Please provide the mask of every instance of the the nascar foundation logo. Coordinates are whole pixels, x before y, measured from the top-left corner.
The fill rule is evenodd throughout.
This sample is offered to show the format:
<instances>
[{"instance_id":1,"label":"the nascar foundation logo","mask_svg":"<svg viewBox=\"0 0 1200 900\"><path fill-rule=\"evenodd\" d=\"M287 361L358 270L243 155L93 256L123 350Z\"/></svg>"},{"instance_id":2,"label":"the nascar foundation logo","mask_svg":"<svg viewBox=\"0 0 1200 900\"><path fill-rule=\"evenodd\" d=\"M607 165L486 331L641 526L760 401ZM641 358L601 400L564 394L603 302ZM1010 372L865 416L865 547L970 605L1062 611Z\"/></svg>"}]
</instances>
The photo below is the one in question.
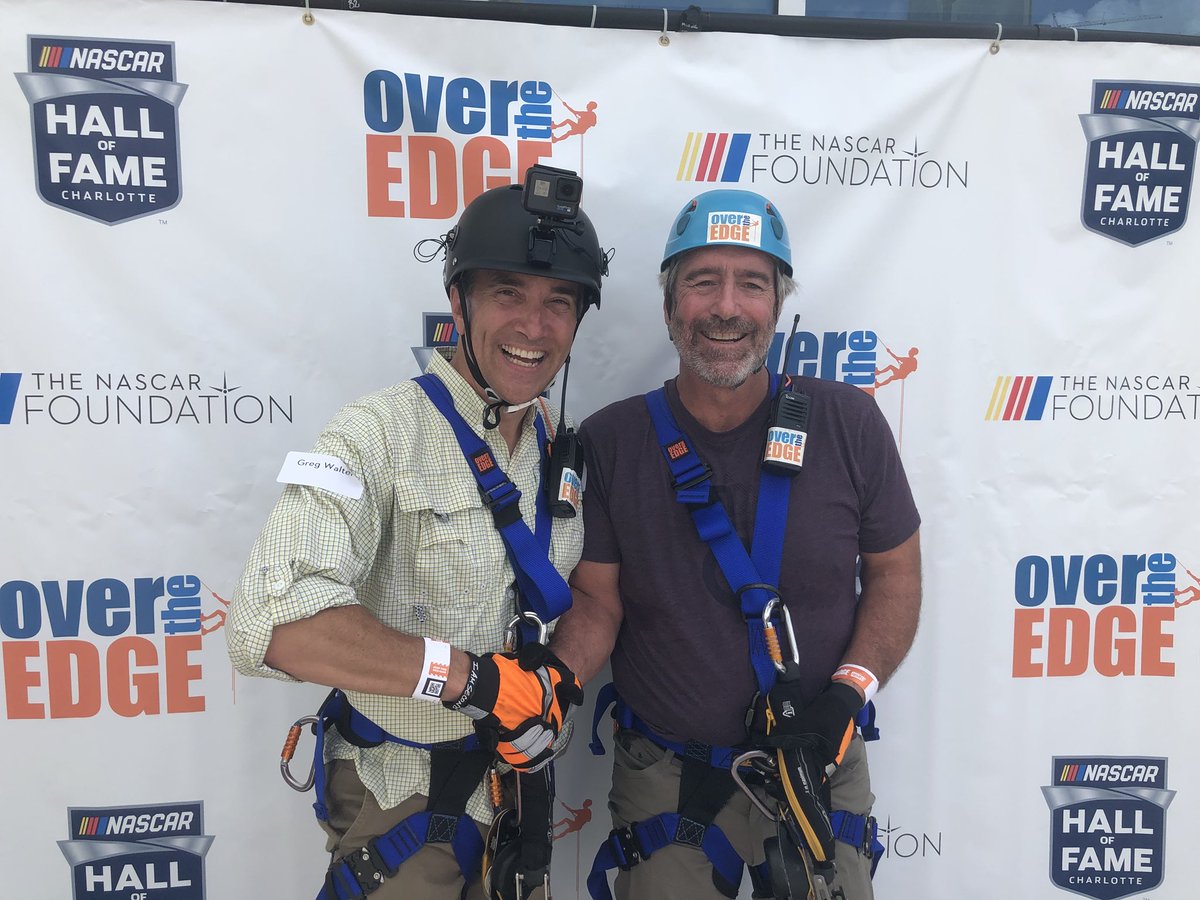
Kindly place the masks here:
<instances>
[{"instance_id":1,"label":"the nascar foundation logo","mask_svg":"<svg viewBox=\"0 0 1200 900\"><path fill-rule=\"evenodd\" d=\"M293 395L256 394L241 384L231 384L227 373L221 373L220 381L187 371L129 372L42 371L0 372L0 426L16 424L64 426L227 425L269 425L294 421Z\"/></svg>"},{"instance_id":2,"label":"the nascar foundation logo","mask_svg":"<svg viewBox=\"0 0 1200 900\"><path fill-rule=\"evenodd\" d=\"M987 421L1020 422L1051 421L1151 422L1160 421L1195 421L1200 418L1200 380L1187 373L1060 374L998 375L992 385L984 416Z\"/></svg>"},{"instance_id":3,"label":"the nascar foundation logo","mask_svg":"<svg viewBox=\"0 0 1200 900\"><path fill-rule=\"evenodd\" d=\"M188 86L175 82L173 43L76 37L29 36L29 71L16 76L30 104L37 188L44 202L94 220L112 225L171 209L182 198L177 109Z\"/></svg>"},{"instance_id":4,"label":"the nascar foundation logo","mask_svg":"<svg viewBox=\"0 0 1200 900\"><path fill-rule=\"evenodd\" d=\"M1088 144L1081 220L1087 229L1133 247L1178 231L1186 221L1200 124L1200 85L1107 80L1093 82L1091 113L1079 116Z\"/></svg>"},{"instance_id":5,"label":"the nascar foundation logo","mask_svg":"<svg viewBox=\"0 0 1200 900\"><path fill-rule=\"evenodd\" d=\"M939 156L915 137L901 141L893 136L842 133L698 132L686 133L675 175L677 181L704 182L828 185L869 188L964 189L969 185L969 161Z\"/></svg>"},{"instance_id":6,"label":"the nascar foundation logo","mask_svg":"<svg viewBox=\"0 0 1200 900\"><path fill-rule=\"evenodd\" d=\"M70 839L57 842L71 869L74 900L121 898L125 900L205 900L204 859L214 838L203 833L203 804L199 802L95 808L87 807L68 809Z\"/></svg>"},{"instance_id":7,"label":"the nascar foundation logo","mask_svg":"<svg viewBox=\"0 0 1200 900\"><path fill-rule=\"evenodd\" d=\"M1176 792L1167 789L1167 758L1102 757L1054 757L1051 785L1041 788L1052 815L1050 850L1050 880L1063 890L1100 900L1113 900L1153 890L1164 881L1165 813Z\"/></svg>"}]
</instances>

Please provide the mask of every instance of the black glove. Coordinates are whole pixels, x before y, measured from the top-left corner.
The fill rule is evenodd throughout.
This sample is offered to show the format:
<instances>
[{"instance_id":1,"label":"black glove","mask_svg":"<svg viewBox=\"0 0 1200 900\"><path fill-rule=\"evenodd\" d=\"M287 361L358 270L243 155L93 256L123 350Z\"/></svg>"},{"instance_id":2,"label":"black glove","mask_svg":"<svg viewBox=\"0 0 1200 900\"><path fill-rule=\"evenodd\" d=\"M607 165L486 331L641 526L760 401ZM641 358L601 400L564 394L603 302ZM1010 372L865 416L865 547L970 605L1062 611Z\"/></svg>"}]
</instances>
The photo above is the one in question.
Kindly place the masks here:
<instances>
[{"instance_id":1,"label":"black glove","mask_svg":"<svg viewBox=\"0 0 1200 900\"><path fill-rule=\"evenodd\" d=\"M537 771L554 757L552 746L560 732L570 706L582 702L583 691L578 680L568 667L541 644L535 643L522 648L520 654L496 653L479 656L470 654L471 666L465 689L459 699L443 703L449 709L463 713L475 721L475 729L487 746L493 747L506 762L519 771Z\"/></svg>"},{"instance_id":2,"label":"black glove","mask_svg":"<svg viewBox=\"0 0 1200 900\"><path fill-rule=\"evenodd\" d=\"M764 712L764 734L761 742L767 746L784 749L804 749L810 751L823 766L840 763L854 733L854 719L863 705L862 698L852 686L839 682L830 682L817 697L806 703L802 695L798 667L790 661L767 696Z\"/></svg>"}]
</instances>

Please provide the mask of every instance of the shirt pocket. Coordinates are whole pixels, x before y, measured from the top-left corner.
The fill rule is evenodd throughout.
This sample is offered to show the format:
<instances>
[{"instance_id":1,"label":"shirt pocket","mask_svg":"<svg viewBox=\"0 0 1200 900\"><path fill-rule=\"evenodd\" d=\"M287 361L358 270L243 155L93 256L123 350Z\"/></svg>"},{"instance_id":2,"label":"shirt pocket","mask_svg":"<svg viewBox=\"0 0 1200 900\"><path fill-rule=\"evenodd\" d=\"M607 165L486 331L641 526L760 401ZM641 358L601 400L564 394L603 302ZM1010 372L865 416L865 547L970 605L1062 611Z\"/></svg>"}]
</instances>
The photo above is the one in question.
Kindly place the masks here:
<instances>
[{"instance_id":1,"label":"shirt pocket","mask_svg":"<svg viewBox=\"0 0 1200 900\"><path fill-rule=\"evenodd\" d=\"M413 634L448 640L463 649L490 648L503 633L507 588L512 576L506 569L505 547L475 489L464 491L462 485L440 473L425 473L420 491L409 490L405 498L397 500L398 512L411 528L409 558L398 563L410 573L412 589L403 602L403 629Z\"/></svg>"}]
</instances>

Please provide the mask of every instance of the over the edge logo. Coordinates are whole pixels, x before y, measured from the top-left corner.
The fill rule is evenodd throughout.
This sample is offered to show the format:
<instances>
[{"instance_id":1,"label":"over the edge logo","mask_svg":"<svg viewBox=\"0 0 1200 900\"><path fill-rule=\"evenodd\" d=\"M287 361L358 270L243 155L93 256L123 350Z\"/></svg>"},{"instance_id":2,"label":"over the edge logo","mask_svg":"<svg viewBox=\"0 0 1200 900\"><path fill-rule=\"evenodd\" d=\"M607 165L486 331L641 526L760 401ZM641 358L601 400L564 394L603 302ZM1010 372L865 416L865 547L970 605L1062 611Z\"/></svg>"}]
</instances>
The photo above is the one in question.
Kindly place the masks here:
<instances>
[{"instance_id":1,"label":"over the edge logo","mask_svg":"<svg viewBox=\"0 0 1200 900\"><path fill-rule=\"evenodd\" d=\"M1156 552L1028 555L1015 562L1013 582L1014 616L1012 677L1017 678L1075 677L1093 674L1108 677L1174 677L1177 668L1173 657L1176 610L1195 601L1200 591L1200 580L1171 553L1160 549Z\"/></svg>"},{"instance_id":2,"label":"over the edge logo","mask_svg":"<svg viewBox=\"0 0 1200 900\"><path fill-rule=\"evenodd\" d=\"M53 580L0 580L0 654L6 717L10 720L89 719L109 711L122 717L204 712L207 698L197 691L203 681L203 668L196 656L202 651L204 637L225 625L227 603L192 573L167 576ZM219 606L206 615L202 608L202 594L207 592Z\"/></svg>"},{"instance_id":3,"label":"over the edge logo","mask_svg":"<svg viewBox=\"0 0 1200 900\"><path fill-rule=\"evenodd\" d=\"M692 182L757 183L827 185L873 188L962 189L968 188L969 164L966 160L953 160L936 155L916 137L901 142L894 136L860 134L743 132L688 132L684 141L675 180Z\"/></svg>"},{"instance_id":4,"label":"over the edge logo","mask_svg":"<svg viewBox=\"0 0 1200 900\"><path fill-rule=\"evenodd\" d=\"M1165 814L1176 793L1166 788L1166 758L1102 757L1054 757L1051 784L1041 789L1052 814L1050 862L1050 880L1063 890L1100 900L1114 900L1156 889L1164 878Z\"/></svg>"},{"instance_id":5,"label":"over the edge logo","mask_svg":"<svg viewBox=\"0 0 1200 900\"><path fill-rule=\"evenodd\" d=\"M768 369L795 375L840 381L856 386L873 396L879 388L898 382L903 386L903 381L917 370L919 349L915 347L895 351L884 343L873 330L862 329L846 332L827 331L820 335L798 330L788 337L782 332L775 333L766 364Z\"/></svg>"},{"instance_id":6,"label":"over the edge logo","mask_svg":"<svg viewBox=\"0 0 1200 900\"><path fill-rule=\"evenodd\" d=\"M528 167L553 156L552 144L582 136L598 122L594 100L576 110L566 103L548 82L538 80L481 82L474 79L379 69L367 73L363 85L363 106L366 134L366 187L368 216L425 219L449 219L483 191L522 180ZM560 121L555 121L554 100L563 110Z\"/></svg>"},{"instance_id":7,"label":"over the edge logo","mask_svg":"<svg viewBox=\"0 0 1200 900\"><path fill-rule=\"evenodd\" d=\"M1127 81L1093 81L1091 114L1079 115L1088 144L1081 217L1084 228L1133 247L1178 231L1186 221L1197 142L1200 132L1200 85Z\"/></svg>"},{"instance_id":8,"label":"over the edge logo","mask_svg":"<svg viewBox=\"0 0 1200 900\"><path fill-rule=\"evenodd\" d=\"M205 900L204 858L215 838L203 834L203 804L198 802L96 808L86 807L68 809L70 839L57 842L71 869L74 900L89 898L121 898L125 900Z\"/></svg>"},{"instance_id":9,"label":"over the edge logo","mask_svg":"<svg viewBox=\"0 0 1200 900\"><path fill-rule=\"evenodd\" d=\"M43 201L73 213L111 225L166 211L180 203L181 183L177 109L188 86L174 81L174 43L74 37L28 36L29 72L15 75L30 105L37 187Z\"/></svg>"}]
</instances>

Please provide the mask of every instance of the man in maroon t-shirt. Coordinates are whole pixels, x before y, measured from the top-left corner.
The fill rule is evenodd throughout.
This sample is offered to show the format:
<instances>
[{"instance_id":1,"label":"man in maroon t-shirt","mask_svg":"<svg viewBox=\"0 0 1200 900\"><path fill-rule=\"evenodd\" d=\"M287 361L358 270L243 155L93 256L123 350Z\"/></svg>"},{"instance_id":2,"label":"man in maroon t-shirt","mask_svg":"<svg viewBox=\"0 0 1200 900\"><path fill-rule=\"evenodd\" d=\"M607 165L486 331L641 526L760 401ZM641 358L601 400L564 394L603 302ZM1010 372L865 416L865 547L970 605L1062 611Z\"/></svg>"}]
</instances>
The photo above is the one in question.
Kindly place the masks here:
<instances>
[{"instance_id":1,"label":"man in maroon t-shirt","mask_svg":"<svg viewBox=\"0 0 1200 900\"><path fill-rule=\"evenodd\" d=\"M611 805L618 834L607 843L608 864L638 862L617 875L617 898L719 898L736 896L742 871L727 864L731 852L752 866L764 862L764 841L776 836L776 823L717 773L733 751L768 744L746 620L720 560L699 535L688 506L678 501L663 446L644 396L615 402L582 425L588 467L583 557L572 578L575 606L560 619L552 647L586 682L609 660L620 701ZM853 718L905 657L916 632L920 603L919 521L890 428L870 395L844 383L793 377L791 388L808 396L809 411L801 468L791 479L784 518L758 525L760 539L783 544L777 595L793 621L797 658L769 691L775 746L797 742L830 771L830 806L850 824L836 845L832 897L870 899L871 793L864 748ZM747 552L754 542L764 446L773 411L772 378L764 367L784 297L794 288L786 226L772 203L749 191L721 190L700 194L675 217L662 262L663 314L680 359L679 375L664 386L665 405L699 459L711 469L712 488ZM666 837L650 847L655 828Z\"/></svg>"}]
</instances>

